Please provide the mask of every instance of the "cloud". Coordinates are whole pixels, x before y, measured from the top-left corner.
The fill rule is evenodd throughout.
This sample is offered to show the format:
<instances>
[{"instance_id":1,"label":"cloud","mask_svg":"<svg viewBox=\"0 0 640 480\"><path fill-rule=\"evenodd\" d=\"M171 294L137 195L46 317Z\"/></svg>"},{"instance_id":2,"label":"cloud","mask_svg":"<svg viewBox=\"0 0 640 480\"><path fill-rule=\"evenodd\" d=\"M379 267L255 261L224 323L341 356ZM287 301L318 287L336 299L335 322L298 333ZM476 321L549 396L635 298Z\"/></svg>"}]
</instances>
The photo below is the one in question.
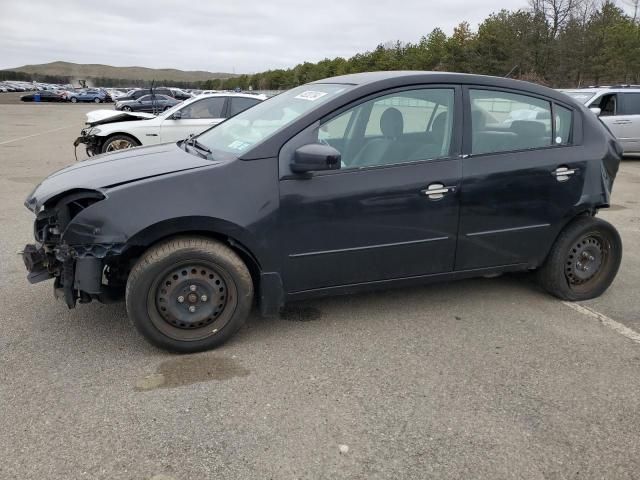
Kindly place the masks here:
<instances>
[{"instance_id":1,"label":"cloud","mask_svg":"<svg viewBox=\"0 0 640 480\"><path fill-rule=\"evenodd\" d=\"M516 9L526 6L526 0L450 0L434 2L418 0L329 0L302 2L292 0L208 2L178 2L166 0L143 1L105 0L99 3L79 0L36 1L2 0L2 15L0 19L0 69L59 60L81 63L99 63L120 66L138 66L224 72L251 73L273 68L286 68L305 61L313 61L340 56L347 57L373 48L380 43L394 40L415 41L437 27L449 33L461 21L469 21L474 27L491 13L503 8Z\"/></svg>"}]
</instances>

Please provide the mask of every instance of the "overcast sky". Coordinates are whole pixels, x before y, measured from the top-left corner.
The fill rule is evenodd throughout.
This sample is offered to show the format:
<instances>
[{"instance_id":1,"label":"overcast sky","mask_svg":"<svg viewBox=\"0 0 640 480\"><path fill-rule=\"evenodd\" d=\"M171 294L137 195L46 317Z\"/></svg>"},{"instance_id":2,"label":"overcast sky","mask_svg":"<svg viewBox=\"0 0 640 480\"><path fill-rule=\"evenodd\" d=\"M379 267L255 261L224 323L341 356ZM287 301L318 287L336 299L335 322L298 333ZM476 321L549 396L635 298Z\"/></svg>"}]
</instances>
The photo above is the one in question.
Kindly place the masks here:
<instances>
[{"instance_id":1,"label":"overcast sky","mask_svg":"<svg viewBox=\"0 0 640 480\"><path fill-rule=\"evenodd\" d=\"M466 19L474 28L489 14L502 8L516 9L526 6L527 0L318 0L312 2L296 0L228 0L224 1L104 0L99 2L76 0L0 0L0 69L60 60L82 63L99 63L120 66L138 66L223 72L252 73L274 68L290 67L304 61L316 61L337 56L348 57L356 53L373 49L377 44L394 40L415 41L438 26L449 34L455 25Z\"/></svg>"}]
</instances>

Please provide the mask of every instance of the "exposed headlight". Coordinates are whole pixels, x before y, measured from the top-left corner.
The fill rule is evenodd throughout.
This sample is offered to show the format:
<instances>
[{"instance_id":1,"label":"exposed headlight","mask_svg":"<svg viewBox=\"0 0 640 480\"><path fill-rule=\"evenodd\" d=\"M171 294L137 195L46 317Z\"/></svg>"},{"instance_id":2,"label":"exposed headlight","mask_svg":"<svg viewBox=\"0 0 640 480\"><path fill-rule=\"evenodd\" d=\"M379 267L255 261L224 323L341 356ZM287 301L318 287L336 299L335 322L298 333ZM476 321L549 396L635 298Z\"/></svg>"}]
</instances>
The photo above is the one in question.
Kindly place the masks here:
<instances>
[{"instance_id":1,"label":"exposed headlight","mask_svg":"<svg viewBox=\"0 0 640 480\"><path fill-rule=\"evenodd\" d=\"M93 134L93 135L101 133L101 130L98 128L93 128L87 133Z\"/></svg>"}]
</instances>

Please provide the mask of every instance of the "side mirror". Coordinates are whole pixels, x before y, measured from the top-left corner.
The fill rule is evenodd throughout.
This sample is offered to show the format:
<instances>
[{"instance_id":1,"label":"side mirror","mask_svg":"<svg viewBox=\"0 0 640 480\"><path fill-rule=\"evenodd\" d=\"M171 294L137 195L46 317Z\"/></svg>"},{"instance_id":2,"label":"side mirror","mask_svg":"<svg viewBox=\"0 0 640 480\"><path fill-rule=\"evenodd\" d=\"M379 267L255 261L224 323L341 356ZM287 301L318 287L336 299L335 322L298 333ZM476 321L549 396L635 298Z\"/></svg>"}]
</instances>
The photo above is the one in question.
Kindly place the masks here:
<instances>
[{"instance_id":1,"label":"side mirror","mask_svg":"<svg viewBox=\"0 0 640 480\"><path fill-rule=\"evenodd\" d=\"M595 107L591 107L590 109L596 116L600 116L601 114L601 108Z\"/></svg>"},{"instance_id":2,"label":"side mirror","mask_svg":"<svg viewBox=\"0 0 640 480\"><path fill-rule=\"evenodd\" d=\"M314 171L335 170L341 168L341 153L337 150L329 145L328 144L309 144L298 148L294 153L294 157L293 162L289 165L293 173L306 173Z\"/></svg>"},{"instance_id":3,"label":"side mirror","mask_svg":"<svg viewBox=\"0 0 640 480\"><path fill-rule=\"evenodd\" d=\"M171 119L176 120L178 120L182 118L182 114L180 110L178 110L171 115Z\"/></svg>"}]
</instances>

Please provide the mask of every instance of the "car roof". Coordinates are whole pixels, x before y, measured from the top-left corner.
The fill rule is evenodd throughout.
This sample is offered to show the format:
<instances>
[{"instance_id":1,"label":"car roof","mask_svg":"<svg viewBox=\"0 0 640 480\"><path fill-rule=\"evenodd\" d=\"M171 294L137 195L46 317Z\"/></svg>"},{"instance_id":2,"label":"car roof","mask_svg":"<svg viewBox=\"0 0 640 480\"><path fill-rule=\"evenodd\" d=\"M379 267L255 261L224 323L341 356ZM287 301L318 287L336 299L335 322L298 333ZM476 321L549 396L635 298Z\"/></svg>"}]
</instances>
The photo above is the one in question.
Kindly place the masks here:
<instances>
[{"instance_id":1,"label":"car roof","mask_svg":"<svg viewBox=\"0 0 640 480\"><path fill-rule=\"evenodd\" d=\"M559 91L565 92L576 93L592 93L609 92L613 93L628 92L636 93L640 92L640 87L626 86L606 86L602 87L590 87L586 88L566 89L560 89Z\"/></svg>"},{"instance_id":2,"label":"car roof","mask_svg":"<svg viewBox=\"0 0 640 480\"><path fill-rule=\"evenodd\" d=\"M211 97L236 97L249 98L263 100L267 99L266 95L260 94L254 94L231 92L219 92L215 93L206 93L200 94L193 98L201 99Z\"/></svg>"},{"instance_id":3,"label":"car roof","mask_svg":"<svg viewBox=\"0 0 640 480\"><path fill-rule=\"evenodd\" d=\"M566 102L566 96L551 88L528 82L501 77L460 73L424 71L377 71L351 74L327 78L313 82L311 84L324 84L328 83L352 85L359 87L372 86L383 88L389 88L414 84L431 83L454 84L472 84L484 86L490 86L524 91L553 98L562 102Z\"/></svg>"}]
</instances>

